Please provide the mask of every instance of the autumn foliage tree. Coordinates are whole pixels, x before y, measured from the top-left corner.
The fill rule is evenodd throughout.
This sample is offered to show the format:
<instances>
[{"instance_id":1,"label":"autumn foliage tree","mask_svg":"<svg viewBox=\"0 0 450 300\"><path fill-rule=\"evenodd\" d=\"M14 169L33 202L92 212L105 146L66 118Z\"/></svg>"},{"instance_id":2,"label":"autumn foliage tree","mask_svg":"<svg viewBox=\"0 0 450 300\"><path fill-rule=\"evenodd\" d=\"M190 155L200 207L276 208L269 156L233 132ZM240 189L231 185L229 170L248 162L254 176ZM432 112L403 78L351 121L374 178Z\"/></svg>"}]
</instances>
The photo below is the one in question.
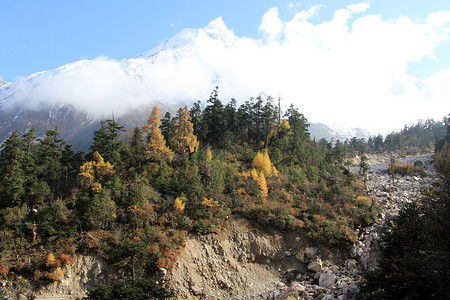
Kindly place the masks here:
<instances>
[{"instance_id":1,"label":"autumn foliage tree","mask_svg":"<svg viewBox=\"0 0 450 300\"><path fill-rule=\"evenodd\" d=\"M262 152L258 151L258 152L254 159L253 158L252 167L254 168L259 172L257 173L262 173L266 176L276 175L277 172L275 168L272 164L268 153L266 149Z\"/></svg>"},{"instance_id":2,"label":"autumn foliage tree","mask_svg":"<svg viewBox=\"0 0 450 300\"><path fill-rule=\"evenodd\" d=\"M178 122L175 126L175 131L172 137L171 141L174 147L179 153L186 154L191 154L197 151L199 144L197 137L194 133L193 124L191 123L191 119L189 111L186 105L179 113Z\"/></svg>"},{"instance_id":3,"label":"autumn foliage tree","mask_svg":"<svg viewBox=\"0 0 450 300\"><path fill-rule=\"evenodd\" d=\"M80 167L80 171L78 175L78 181L81 186L86 186L90 187L94 192L98 192L102 190L101 184L105 179L111 177L114 173L114 166L108 162L105 162L102 156L98 152L94 152L94 161L89 161L85 163Z\"/></svg>"},{"instance_id":4,"label":"autumn foliage tree","mask_svg":"<svg viewBox=\"0 0 450 300\"><path fill-rule=\"evenodd\" d=\"M143 126L143 132L148 134L147 141L147 149L145 154L153 160L159 162L159 163L172 161L174 153L166 146L166 142L163 136L159 127L161 123L160 119L159 108L155 105L148 120L146 125Z\"/></svg>"},{"instance_id":5,"label":"autumn foliage tree","mask_svg":"<svg viewBox=\"0 0 450 300\"><path fill-rule=\"evenodd\" d=\"M263 172L258 173L255 169L252 169L251 174L253 180L258 184L260 192L260 197L264 200L266 200L268 196L268 189L265 177Z\"/></svg>"}]
</instances>

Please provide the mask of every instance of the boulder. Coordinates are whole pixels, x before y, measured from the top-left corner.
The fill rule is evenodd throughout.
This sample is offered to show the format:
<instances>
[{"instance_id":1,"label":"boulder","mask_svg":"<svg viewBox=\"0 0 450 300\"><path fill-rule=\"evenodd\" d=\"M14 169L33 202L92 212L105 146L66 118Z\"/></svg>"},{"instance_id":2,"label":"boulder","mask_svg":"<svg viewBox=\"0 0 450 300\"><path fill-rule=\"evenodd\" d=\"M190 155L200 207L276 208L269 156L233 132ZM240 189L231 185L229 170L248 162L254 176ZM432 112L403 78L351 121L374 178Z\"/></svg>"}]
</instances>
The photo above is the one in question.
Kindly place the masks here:
<instances>
[{"instance_id":1,"label":"boulder","mask_svg":"<svg viewBox=\"0 0 450 300\"><path fill-rule=\"evenodd\" d=\"M347 299L359 299L359 294L360 290L358 286L356 284L352 283L348 286L347 291Z\"/></svg>"},{"instance_id":2,"label":"boulder","mask_svg":"<svg viewBox=\"0 0 450 300\"><path fill-rule=\"evenodd\" d=\"M349 259L347 262L347 268L350 272L357 268L357 264L356 260L352 259Z\"/></svg>"},{"instance_id":3,"label":"boulder","mask_svg":"<svg viewBox=\"0 0 450 300\"><path fill-rule=\"evenodd\" d=\"M194 285L195 286L191 286L192 293L196 296L201 295L202 293L202 289Z\"/></svg>"},{"instance_id":4,"label":"boulder","mask_svg":"<svg viewBox=\"0 0 450 300\"><path fill-rule=\"evenodd\" d=\"M307 269L313 272L320 272L322 269L322 262L320 258L315 258L309 263Z\"/></svg>"},{"instance_id":5,"label":"boulder","mask_svg":"<svg viewBox=\"0 0 450 300\"><path fill-rule=\"evenodd\" d=\"M305 291L305 287L302 285L296 282L295 282L287 289L286 290L282 296L277 299L281 300L297 300L300 295Z\"/></svg>"},{"instance_id":6,"label":"boulder","mask_svg":"<svg viewBox=\"0 0 450 300\"><path fill-rule=\"evenodd\" d=\"M317 252L317 248L315 247L306 247L304 251L306 257L309 258L313 258L314 254L315 256Z\"/></svg>"},{"instance_id":7,"label":"boulder","mask_svg":"<svg viewBox=\"0 0 450 300\"><path fill-rule=\"evenodd\" d=\"M319 278L319 285L323 287L328 288L334 285L336 281L336 275L332 273L322 273Z\"/></svg>"},{"instance_id":8,"label":"boulder","mask_svg":"<svg viewBox=\"0 0 450 300\"><path fill-rule=\"evenodd\" d=\"M305 254L304 250L299 250L295 256L297 260L298 260L303 263L306 261L305 258Z\"/></svg>"}]
</instances>

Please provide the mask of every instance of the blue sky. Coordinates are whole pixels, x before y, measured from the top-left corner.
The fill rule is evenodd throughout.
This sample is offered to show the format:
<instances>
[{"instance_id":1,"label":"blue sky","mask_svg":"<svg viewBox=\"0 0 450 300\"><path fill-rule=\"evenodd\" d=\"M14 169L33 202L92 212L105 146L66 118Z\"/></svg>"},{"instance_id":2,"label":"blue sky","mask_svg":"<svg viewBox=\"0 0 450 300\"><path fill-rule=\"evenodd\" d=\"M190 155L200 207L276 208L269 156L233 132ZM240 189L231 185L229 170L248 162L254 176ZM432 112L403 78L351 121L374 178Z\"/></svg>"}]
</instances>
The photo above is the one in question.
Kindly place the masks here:
<instances>
[{"instance_id":1,"label":"blue sky","mask_svg":"<svg viewBox=\"0 0 450 300\"><path fill-rule=\"evenodd\" d=\"M0 75L8 82L14 82L15 100L18 105L40 106L41 101L77 105L89 111L104 113L123 111L130 105L136 107L153 99L164 101L188 101L207 98L214 87L219 84L222 99L236 98L240 103L263 92L274 97L282 96L287 107L291 102L298 107L310 121L351 128L358 127L377 133L386 133L427 118L441 119L450 112L450 0L307 0L303 1L287 0L222 1L190 0L145 1L87 0L36 0L0 1ZM197 34L191 41L192 48L180 57L173 52L156 61L133 59L120 63L121 59L133 58L150 50L176 35L185 28L197 28ZM219 26L232 42L228 43L211 38L206 32L208 23L221 16L224 23ZM39 84L23 79L31 74L46 70L54 70L40 75ZM60 71L54 69L80 60L84 61L70 65L71 72L53 76Z\"/></svg>"},{"instance_id":2,"label":"blue sky","mask_svg":"<svg viewBox=\"0 0 450 300\"><path fill-rule=\"evenodd\" d=\"M140 0L123 1L111 0L82 0L72 1L36 0L2 1L0 7L0 75L8 82L14 81L21 76L27 76L33 73L58 67L64 64L86 58L93 59L101 55L116 59L133 57L151 49L174 35L184 28L201 28L217 17L222 16L225 23L239 37L245 36L262 39L262 34L258 29L263 15L272 7L278 7L280 19L288 21L299 11L308 9L315 5L324 5L316 16L309 21L316 24L333 18L334 11L359 1L314 0L301 1L265 0L252 1L232 0L225 1L173 0L160 1ZM424 20L429 12L441 10L450 11L450 0L375 0L370 2L369 14L381 15L385 19L396 18L403 15L419 21ZM446 42L435 50L436 59L425 58L420 62L408 65L409 74L421 78L428 76L437 70L450 67L450 42Z\"/></svg>"}]
</instances>

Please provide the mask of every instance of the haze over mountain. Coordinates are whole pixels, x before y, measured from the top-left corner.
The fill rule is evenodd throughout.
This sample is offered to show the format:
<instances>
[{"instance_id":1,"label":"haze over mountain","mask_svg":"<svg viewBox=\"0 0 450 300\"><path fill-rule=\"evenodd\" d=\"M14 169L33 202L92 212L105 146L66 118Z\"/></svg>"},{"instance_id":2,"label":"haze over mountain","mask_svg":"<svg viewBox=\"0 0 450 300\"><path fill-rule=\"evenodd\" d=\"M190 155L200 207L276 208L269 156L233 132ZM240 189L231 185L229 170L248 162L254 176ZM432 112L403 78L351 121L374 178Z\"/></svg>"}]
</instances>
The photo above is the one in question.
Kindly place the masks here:
<instances>
[{"instance_id":1,"label":"haze over mountain","mask_svg":"<svg viewBox=\"0 0 450 300\"><path fill-rule=\"evenodd\" d=\"M205 102L214 87L219 86L220 97L225 104L232 97L240 103L263 92L276 98L281 97L285 108L291 103L298 107L310 121L346 131L359 127L375 133L392 131L423 118L433 117L439 119L450 111L450 70L439 72L424 81L407 75L407 65L433 55L434 50L449 37L450 31L443 24L449 24L450 14L441 11L431 14L421 23L403 17L393 20L383 20L380 16L364 14L370 4L360 3L336 11L332 20L315 25L308 20L320 10L320 5L298 13L287 23L279 19L277 8L272 8L261 19L260 30L265 36L264 40L236 36L219 17L200 29L185 29L177 35L153 49L133 58L118 61L104 57L73 62L52 70L40 72L6 85L0 89L0 107L2 115L2 131L9 132L24 115L33 115L32 111L46 111L49 119L64 115L57 110L75 111L85 124L112 113L119 118L134 110L148 115L150 111L142 111L141 106L150 107L156 103L170 107L200 99ZM22 120L22 127L33 125L29 120Z\"/></svg>"}]
</instances>

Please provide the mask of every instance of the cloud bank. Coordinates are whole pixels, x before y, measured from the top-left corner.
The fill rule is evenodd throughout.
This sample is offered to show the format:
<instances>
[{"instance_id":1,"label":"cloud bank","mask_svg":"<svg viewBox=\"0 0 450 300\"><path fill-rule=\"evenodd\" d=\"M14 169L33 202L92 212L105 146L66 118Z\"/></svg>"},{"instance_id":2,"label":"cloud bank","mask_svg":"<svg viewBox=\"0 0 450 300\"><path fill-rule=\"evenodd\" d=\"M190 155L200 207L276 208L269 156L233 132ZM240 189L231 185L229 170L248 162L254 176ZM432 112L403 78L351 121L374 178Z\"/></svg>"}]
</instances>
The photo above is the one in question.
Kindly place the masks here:
<instances>
[{"instance_id":1,"label":"cloud bank","mask_svg":"<svg viewBox=\"0 0 450 300\"><path fill-rule=\"evenodd\" d=\"M440 118L450 112L450 69L440 71L427 78L420 80L408 75L408 68L426 58L436 59L435 52L440 45L447 43L450 35L450 12L438 11L425 16L421 22L404 16L386 20L382 16L369 14L370 7L368 3L362 2L337 10L332 19L318 23L312 21L324 7L318 6L299 12L290 20L282 20L276 7L271 8L262 16L259 28L263 40L235 36L218 18L204 29L185 31L170 41L171 48L152 56L119 61L103 58L81 61L19 81L15 84L16 98L23 105L31 106L44 101L73 104L98 113L119 113L129 107L134 107L157 99L167 101L207 99L213 88L218 85L221 99L226 102L232 97L242 102L263 91L275 97L281 96L286 107L293 102L311 121L338 125L345 128L359 127L375 132L385 133L429 117Z\"/></svg>"}]
</instances>

